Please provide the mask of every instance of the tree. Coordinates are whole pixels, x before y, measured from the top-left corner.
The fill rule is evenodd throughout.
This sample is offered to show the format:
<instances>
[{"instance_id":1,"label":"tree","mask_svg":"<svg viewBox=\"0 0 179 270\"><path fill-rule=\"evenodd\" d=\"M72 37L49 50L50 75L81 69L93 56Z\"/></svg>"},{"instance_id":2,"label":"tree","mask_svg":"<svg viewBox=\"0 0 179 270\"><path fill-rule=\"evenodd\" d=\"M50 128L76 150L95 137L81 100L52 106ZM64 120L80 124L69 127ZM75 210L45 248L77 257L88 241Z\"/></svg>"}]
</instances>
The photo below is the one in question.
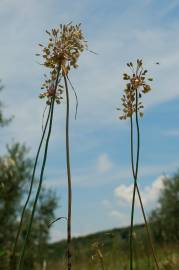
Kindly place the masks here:
<instances>
[{"instance_id":1,"label":"tree","mask_svg":"<svg viewBox=\"0 0 179 270\"><path fill-rule=\"evenodd\" d=\"M156 208L158 209L153 210L150 216L150 220L154 236L156 240L163 241L175 241L179 240L179 170L174 176L170 177L166 177L164 180L164 187L161 192L158 203L160 205Z\"/></svg>"},{"instance_id":2,"label":"tree","mask_svg":"<svg viewBox=\"0 0 179 270\"><path fill-rule=\"evenodd\" d=\"M48 190L43 189L39 198L39 200L32 228L31 236L28 243L28 247L25 258L24 263L24 269L30 270L34 268L36 266L34 265L39 265L41 270L43 267L43 263L48 257L48 251L49 229L49 223L55 219L54 209L57 207L57 202L56 197L53 191L51 190L46 191ZM19 240L23 241L25 237L27 231L27 227L30 216L30 209L27 209L25 219L24 219L26 222L23 227L22 232L22 238Z\"/></svg>"},{"instance_id":3,"label":"tree","mask_svg":"<svg viewBox=\"0 0 179 270\"><path fill-rule=\"evenodd\" d=\"M25 187L26 181L30 175L31 169L31 163L30 159L26 158L27 150L25 146L17 143L11 146L12 147L7 146L7 152L4 156L0 157L0 208L0 246L5 252L9 251L14 240L16 229L17 221L20 211L20 206L23 194L25 191Z\"/></svg>"},{"instance_id":4,"label":"tree","mask_svg":"<svg viewBox=\"0 0 179 270\"><path fill-rule=\"evenodd\" d=\"M33 162L31 158L28 157L29 152L27 147L23 144L15 143L10 146L8 144L6 154L0 157L0 270L9 270L10 258L15 239L23 204L29 187ZM41 264L47 255L47 244L49 236L48 223L55 218L54 212L57 205L56 195L51 191L44 190L41 194L33 225L33 230L25 260L25 269L33 270L35 263ZM23 225L21 236L19 240L18 251L23 241L27 230L27 221L29 220L32 203L31 201L25 215L26 224ZM0 101L0 126L2 127L6 125L10 122L10 119L6 119L3 114L3 106ZM0 90L3 90L1 85Z\"/></svg>"}]
</instances>

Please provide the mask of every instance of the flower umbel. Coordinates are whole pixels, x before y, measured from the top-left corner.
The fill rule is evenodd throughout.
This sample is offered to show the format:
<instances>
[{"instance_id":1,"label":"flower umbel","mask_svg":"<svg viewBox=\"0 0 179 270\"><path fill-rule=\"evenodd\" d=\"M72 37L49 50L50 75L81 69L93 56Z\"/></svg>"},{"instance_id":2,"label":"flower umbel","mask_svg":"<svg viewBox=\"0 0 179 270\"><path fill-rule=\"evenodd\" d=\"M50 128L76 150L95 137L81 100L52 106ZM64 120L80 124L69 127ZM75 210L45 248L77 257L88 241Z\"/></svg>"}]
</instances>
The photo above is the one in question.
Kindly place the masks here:
<instances>
[{"instance_id":1,"label":"flower umbel","mask_svg":"<svg viewBox=\"0 0 179 270\"><path fill-rule=\"evenodd\" d=\"M57 75L56 72L53 72L54 71L50 72L51 77L49 80L45 74L45 80L43 84L42 85L41 89L46 89L46 91L40 94L39 97L39 98L43 99L41 98L47 97L47 105L50 105L51 101L51 98L55 96L55 100L57 104L60 104L62 99L64 98L62 97L63 91L64 86L59 83L61 82L59 82L55 91L55 80L53 76L58 76ZM52 74L52 72L55 73L55 75Z\"/></svg>"},{"instance_id":2,"label":"flower umbel","mask_svg":"<svg viewBox=\"0 0 179 270\"><path fill-rule=\"evenodd\" d=\"M137 110L142 118L143 114L142 110L144 107L142 103L142 101L139 101L136 106L136 93L139 99L143 98L142 97L142 94L145 94L151 91L151 87L149 83L147 83L154 80L151 78L147 78L146 75L148 71L143 67L143 61L138 59L137 58L137 62L135 66L132 62L126 64L131 70L132 74L123 73L123 79L127 81L128 81L124 90L124 93L121 99L123 107L123 115L119 117L121 120L125 120L128 118L132 117L133 113ZM118 110L122 110L119 107Z\"/></svg>"},{"instance_id":3,"label":"flower umbel","mask_svg":"<svg viewBox=\"0 0 179 270\"><path fill-rule=\"evenodd\" d=\"M41 44L38 45L42 48L42 56L44 60L43 65L51 69L49 79L46 76L45 81L42 85L41 89L46 89L45 93L41 93L39 97L42 98L47 97L47 104L50 104L51 99L55 94L55 99L58 104L61 102L63 90L63 86L59 84L55 92L54 82L55 82L57 76L58 70L60 70L60 74L59 78L64 75L67 75L71 68L78 68L77 62L81 52L87 49L87 43L85 39L82 31L80 28L81 24L73 26L70 22L70 24L64 25L61 24L59 29L52 29L51 32L47 31L46 32L49 36L47 47ZM41 54L36 54L39 56Z\"/></svg>"}]
</instances>

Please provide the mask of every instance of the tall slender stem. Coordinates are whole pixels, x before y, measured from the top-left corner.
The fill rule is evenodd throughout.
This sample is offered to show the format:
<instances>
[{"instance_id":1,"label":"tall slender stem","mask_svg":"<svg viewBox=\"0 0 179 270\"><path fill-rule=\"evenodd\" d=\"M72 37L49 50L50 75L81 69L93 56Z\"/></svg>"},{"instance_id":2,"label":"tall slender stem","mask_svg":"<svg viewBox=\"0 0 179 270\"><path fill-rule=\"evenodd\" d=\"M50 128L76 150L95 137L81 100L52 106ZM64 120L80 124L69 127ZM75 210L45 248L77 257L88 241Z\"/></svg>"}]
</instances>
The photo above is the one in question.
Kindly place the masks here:
<instances>
[{"instance_id":1,"label":"tall slender stem","mask_svg":"<svg viewBox=\"0 0 179 270\"><path fill-rule=\"evenodd\" d=\"M48 133L46 141L44 154L42 166L41 170L39 183L37 191L34 202L32 211L28 227L27 232L22 250L18 266L18 270L21 270L23 266L23 261L25 253L25 251L30 234L32 226L34 216L37 204L41 189L43 178L44 171L46 163L47 156L48 150L48 146L52 128L53 118L54 107L55 99L55 95L58 84L60 69L58 69L58 72L56 80L55 87L54 95L52 98L51 103L51 107L50 120Z\"/></svg>"},{"instance_id":2,"label":"tall slender stem","mask_svg":"<svg viewBox=\"0 0 179 270\"><path fill-rule=\"evenodd\" d=\"M67 169L68 187L68 210L67 229L67 269L70 270L71 270L72 266L72 262L71 245L71 217L72 199L72 189L71 178L70 159L70 153L69 134L69 95L67 79L65 75L64 76L65 87L66 93L66 104L67 102L66 109L66 163Z\"/></svg>"},{"instance_id":3,"label":"tall slender stem","mask_svg":"<svg viewBox=\"0 0 179 270\"><path fill-rule=\"evenodd\" d=\"M138 94L136 89L136 110L135 115L137 131L137 152L136 167L134 171L134 161L133 146L134 148L133 141L133 124L132 115L130 119L131 133L131 159L132 169L134 180L133 198L132 202L131 219L131 224L130 243L130 269L133 269L133 249L132 245L133 239L133 223L134 211L135 197L136 189L138 195L141 208L145 224L149 241L156 266L157 270L159 270L159 266L158 262L153 245L148 223L147 220L140 193L137 181L138 175L139 156L140 144L140 132L138 118L138 109L137 111L138 103Z\"/></svg>"},{"instance_id":4,"label":"tall slender stem","mask_svg":"<svg viewBox=\"0 0 179 270\"><path fill-rule=\"evenodd\" d=\"M152 252L156 266L157 269L159 270L159 266L157 258L155 253L154 248L152 241L151 233L150 232L149 227L145 213L143 205L142 200L138 186L137 182L138 174L138 163L136 165L136 180L135 184L137 191L142 212L144 219L147 232L148 237L150 244ZM140 142L140 133L138 119L138 114L136 110L136 122L138 138L138 145ZM136 106L138 106L138 95L136 90ZM138 161L139 163L139 159L137 159L137 163Z\"/></svg>"},{"instance_id":5,"label":"tall slender stem","mask_svg":"<svg viewBox=\"0 0 179 270\"><path fill-rule=\"evenodd\" d=\"M140 132L138 120L138 94L136 89L136 107L135 114L136 118L137 134L137 150L136 165L134 169L134 157L133 150L134 146L133 139L133 125L132 116L130 117L131 133L131 158L132 168L134 180L133 194L132 199L131 218L130 237L130 270L133 270L133 235L134 219L134 215L135 197L137 184L138 170L139 161L140 145Z\"/></svg>"},{"instance_id":6,"label":"tall slender stem","mask_svg":"<svg viewBox=\"0 0 179 270\"><path fill-rule=\"evenodd\" d=\"M135 192L135 183L134 185L133 192L132 203L131 214L131 218L130 235L130 270L134 269L133 268L133 224L134 212L134 208ZM134 163L133 146L133 124L132 115L130 118L130 123L131 137L130 135L131 139L131 161L132 169L134 180L135 182L135 174Z\"/></svg>"},{"instance_id":7,"label":"tall slender stem","mask_svg":"<svg viewBox=\"0 0 179 270\"><path fill-rule=\"evenodd\" d=\"M137 184L138 172L139 160L140 144L140 132L138 118L138 93L136 89L136 110L135 115L137 131L137 155L136 164L135 179L135 187Z\"/></svg>"},{"instance_id":8,"label":"tall slender stem","mask_svg":"<svg viewBox=\"0 0 179 270\"><path fill-rule=\"evenodd\" d=\"M50 116L51 108L51 106L50 105L47 118L44 129L42 135L41 139L37 152L33 169L33 171L31 179L30 187L26 201L23 207L21 216L20 223L18 227L18 231L17 232L16 237L12 254L11 261L11 269L14 270L15 270L15 255L17 247L18 241L22 226L23 222L23 220L26 208L29 202L31 195L34 182L36 169L39 156L42 145L46 131L48 124Z\"/></svg>"},{"instance_id":9,"label":"tall slender stem","mask_svg":"<svg viewBox=\"0 0 179 270\"><path fill-rule=\"evenodd\" d=\"M146 216L142 201L142 200L138 186L137 184L136 186L137 191L139 199L139 200L141 207L142 212L144 219L147 232L148 237L150 244L152 252L153 257L156 265L157 270L160 270L160 267L159 266L157 257L155 253L154 247L152 241L152 239L149 227Z\"/></svg>"}]
</instances>

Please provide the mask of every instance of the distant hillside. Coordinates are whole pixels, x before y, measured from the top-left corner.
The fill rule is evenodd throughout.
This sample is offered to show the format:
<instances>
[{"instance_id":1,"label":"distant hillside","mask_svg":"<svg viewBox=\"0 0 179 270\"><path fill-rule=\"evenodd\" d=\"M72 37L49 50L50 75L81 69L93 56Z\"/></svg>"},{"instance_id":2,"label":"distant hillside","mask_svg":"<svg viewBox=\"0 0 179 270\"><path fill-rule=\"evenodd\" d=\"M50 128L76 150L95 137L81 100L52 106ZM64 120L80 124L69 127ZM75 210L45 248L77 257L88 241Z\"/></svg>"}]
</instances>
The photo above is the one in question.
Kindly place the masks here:
<instances>
[{"instance_id":1,"label":"distant hillside","mask_svg":"<svg viewBox=\"0 0 179 270\"><path fill-rule=\"evenodd\" d=\"M72 243L72 250L73 270L125 270L129 269L129 239L130 227L126 227L124 228L117 228L110 230L95 233L80 237L73 238ZM154 261L145 228L146 227L142 224L134 226L134 242L133 246L134 254L134 270L156 270ZM153 242L162 269L178 270L179 262L178 250L179 248L179 243L172 243L165 245ZM66 240L50 244L48 245L47 270L66 269Z\"/></svg>"},{"instance_id":2,"label":"distant hillside","mask_svg":"<svg viewBox=\"0 0 179 270\"><path fill-rule=\"evenodd\" d=\"M128 241L129 237L130 227L126 227L122 228L116 228L109 230L99 232L87 235L86 236L74 237L72 241L73 254L75 257L77 259L85 256L89 256L92 252L92 245L96 242L98 242L101 247L104 251L109 250L114 248L114 246L123 248L123 250L128 248ZM49 245L49 259L55 261L53 260L58 260L65 257L66 246L66 242L67 241L64 240L50 244ZM144 226L145 225L141 224L139 225L135 225L134 230L136 235L143 235L144 233ZM76 251L78 251L77 255Z\"/></svg>"}]
</instances>

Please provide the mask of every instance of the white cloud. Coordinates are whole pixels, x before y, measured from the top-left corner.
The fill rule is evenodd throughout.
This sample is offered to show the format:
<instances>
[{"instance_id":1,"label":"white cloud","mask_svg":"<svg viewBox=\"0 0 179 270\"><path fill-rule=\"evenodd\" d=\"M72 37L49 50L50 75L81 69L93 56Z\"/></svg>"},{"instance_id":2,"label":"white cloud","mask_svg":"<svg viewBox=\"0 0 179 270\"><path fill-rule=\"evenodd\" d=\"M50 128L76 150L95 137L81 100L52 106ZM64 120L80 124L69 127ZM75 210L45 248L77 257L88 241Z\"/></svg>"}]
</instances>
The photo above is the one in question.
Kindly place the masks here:
<instances>
[{"instance_id":1,"label":"white cloud","mask_svg":"<svg viewBox=\"0 0 179 270\"><path fill-rule=\"evenodd\" d=\"M141 195L142 196L144 205L150 205L152 202L152 204L157 202L157 200L159 197L160 193L164 186L163 181L166 177L164 176L160 176L150 185L152 186L147 186L142 190Z\"/></svg>"},{"instance_id":2,"label":"white cloud","mask_svg":"<svg viewBox=\"0 0 179 270\"><path fill-rule=\"evenodd\" d=\"M163 181L165 178L165 176L161 175L163 176L159 176L156 180L151 183L151 185L145 186L146 187L140 189L142 199L144 205L146 206L153 205L156 203L160 193L163 188ZM133 185L121 185L117 187L116 187L114 191L114 194L117 199L121 202L128 204L131 204L132 200L133 189ZM139 207L139 202L137 198L137 204ZM136 197L138 197L137 195L136 193Z\"/></svg>"},{"instance_id":3,"label":"white cloud","mask_svg":"<svg viewBox=\"0 0 179 270\"><path fill-rule=\"evenodd\" d=\"M122 185L118 186L116 189L115 187L114 193L117 198L122 201L129 203L131 203L132 199L133 187L133 185L125 186L127 185Z\"/></svg>"}]
</instances>

